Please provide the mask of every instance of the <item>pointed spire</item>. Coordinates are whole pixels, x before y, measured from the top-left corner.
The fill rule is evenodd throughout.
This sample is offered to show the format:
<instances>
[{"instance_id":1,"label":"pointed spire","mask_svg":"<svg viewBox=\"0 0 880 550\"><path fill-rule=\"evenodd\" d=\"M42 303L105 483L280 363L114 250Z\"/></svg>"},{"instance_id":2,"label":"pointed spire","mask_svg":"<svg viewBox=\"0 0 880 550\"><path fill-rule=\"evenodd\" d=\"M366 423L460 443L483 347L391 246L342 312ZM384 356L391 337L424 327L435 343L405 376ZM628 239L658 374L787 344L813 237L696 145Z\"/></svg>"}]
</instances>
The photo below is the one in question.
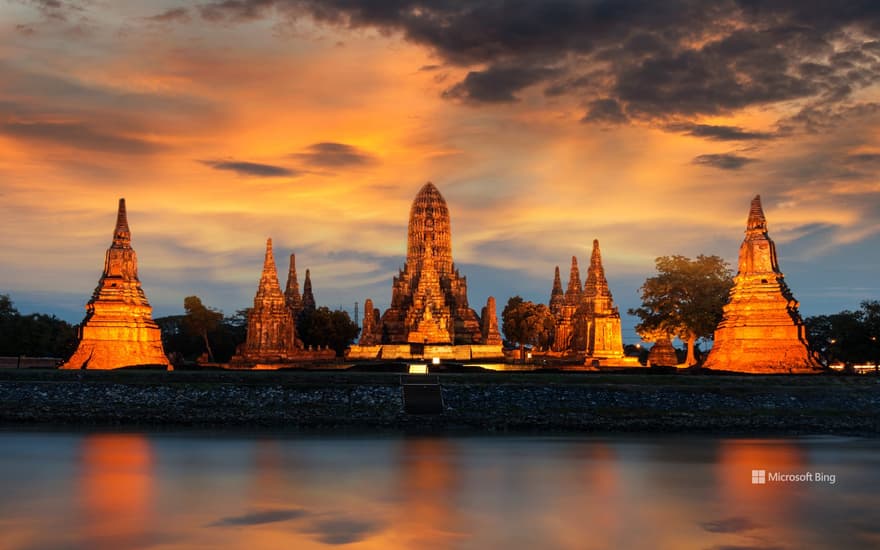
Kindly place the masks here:
<instances>
[{"instance_id":1,"label":"pointed spire","mask_svg":"<svg viewBox=\"0 0 880 550\"><path fill-rule=\"evenodd\" d=\"M295 313L302 309L302 299L299 291L299 287L295 263L295 254L290 254L290 260L288 274L285 291L285 296L287 304Z\"/></svg>"},{"instance_id":2,"label":"pointed spire","mask_svg":"<svg viewBox=\"0 0 880 550\"><path fill-rule=\"evenodd\" d=\"M273 252L272 239L268 237L267 241L266 248L263 271L264 274L269 273L273 273L277 278L277 273L275 261Z\"/></svg>"},{"instance_id":3,"label":"pointed spire","mask_svg":"<svg viewBox=\"0 0 880 550\"><path fill-rule=\"evenodd\" d=\"M591 257L591 261L586 280L584 284L584 297L586 302L591 303L595 311L600 312L612 307L612 300L610 292L602 263L601 253L598 239L594 239Z\"/></svg>"},{"instance_id":4,"label":"pointed spire","mask_svg":"<svg viewBox=\"0 0 880 550\"><path fill-rule=\"evenodd\" d=\"M591 259L591 263L588 275L588 279L592 277L590 273L595 273L597 279L601 273L601 276L604 280L604 269L602 263L601 253L598 239L594 239Z\"/></svg>"},{"instance_id":5,"label":"pointed spire","mask_svg":"<svg viewBox=\"0 0 880 550\"><path fill-rule=\"evenodd\" d=\"M562 295L564 294L561 283L560 271L559 266L555 266L555 272L553 285L551 293L551 301L554 296Z\"/></svg>"},{"instance_id":6,"label":"pointed spire","mask_svg":"<svg viewBox=\"0 0 880 550\"><path fill-rule=\"evenodd\" d=\"M116 225L114 230L113 247L130 247L131 241L131 235L127 219L126 207L124 198L119 198L118 209Z\"/></svg>"},{"instance_id":7,"label":"pointed spire","mask_svg":"<svg viewBox=\"0 0 880 550\"><path fill-rule=\"evenodd\" d=\"M747 230L758 230L765 231L767 228L766 219L762 207L760 195L756 195L752 200L747 224Z\"/></svg>"},{"instance_id":8,"label":"pointed spire","mask_svg":"<svg viewBox=\"0 0 880 550\"><path fill-rule=\"evenodd\" d=\"M314 310L316 307L316 302L313 293L309 269L307 268L303 287L302 306L304 310Z\"/></svg>"},{"instance_id":9,"label":"pointed spire","mask_svg":"<svg viewBox=\"0 0 880 550\"><path fill-rule=\"evenodd\" d=\"M572 305L577 305L582 293L582 289L577 259L575 256L572 256L571 262L570 275L568 283L568 287L565 294L566 300Z\"/></svg>"},{"instance_id":10,"label":"pointed spire","mask_svg":"<svg viewBox=\"0 0 880 550\"><path fill-rule=\"evenodd\" d=\"M266 296L281 295L280 285L273 253L272 243L272 239L268 238L267 240L264 264L258 289L257 296L261 299Z\"/></svg>"},{"instance_id":11,"label":"pointed spire","mask_svg":"<svg viewBox=\"0 0 880 550\"><path fill-rule=\"evenodd\" d=\"M554 280L549 303L549 307L552 314L557 317L561 314L561 310L565 303L565 296L562 287L559 266L555 266L555 271Z\"/></svg>"}]
</instances>

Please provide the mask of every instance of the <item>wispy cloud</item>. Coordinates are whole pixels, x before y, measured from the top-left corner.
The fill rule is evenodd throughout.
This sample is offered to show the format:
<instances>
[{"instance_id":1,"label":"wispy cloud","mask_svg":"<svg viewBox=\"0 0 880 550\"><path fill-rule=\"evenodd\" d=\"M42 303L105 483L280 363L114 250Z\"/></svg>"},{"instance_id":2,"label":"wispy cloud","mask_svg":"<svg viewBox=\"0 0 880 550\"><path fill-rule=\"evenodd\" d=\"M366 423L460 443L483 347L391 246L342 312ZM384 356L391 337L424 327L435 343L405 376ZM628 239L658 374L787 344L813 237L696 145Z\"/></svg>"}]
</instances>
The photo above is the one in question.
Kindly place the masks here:
<instances>
[{"instance_id":1,"label":"wispy cloud","mask_svg":"<svg viewBox=\"0 0 880 550\"><path fill-rule=\"evenodd\" d=\"M211 527L246 526L267 524L287 521L303 517L308 514L306 510L302 509L280 509L278 510L266 510L251 512L236 516L231 516L222 518L210 524Z\"/></svg>"},{"instance_id":2,"label":"wispy cloud","mask_svg":"<svg viewBox=\"0 0 880 550\"><path fill-rule=\"evenodd\" d=\"M695 157L692 162L693 164L717 168L724 170L740 170L748 164L756 161L756 159L751 158L729 153L723 154L705 154Z\"/></svg>"},{"instance_id":3,"label":"wispy cloud","mask_svg":"<svg viewBox=\"0 0 880 550\"><path fill-rule=\"evenodd\" d=\"M153 154L168 148L160 143L119 133L111 133L106 130L98 129L82 122L52 122L11 121L0 124L0 133L16 139L43 142L49 142L71 148L102 152L137 155Z\"/></svg>"},{"instance_id":4,"label":"wispy cloud","mask_svg":"<svg viewBox=\"0 0 880 550\"><path fill-rule=\"evenodd\" d=\"M374 163L376 159L373 155L352 145L334 142L321 142L310 145L302 152L292 154L291 157L309 166L328 168L336 168L362 166Z\"/></svg>"},{"instance_id":5,"label":"wispy cloud","mask_svg":"<svg viewBox=\"0 0 880 550\"><path fill-rule=\"evenodd\" d=\"M249 176L266 178L277 177L295 177L300 175L304 172L298 170L276 165L267 164L243 161L219 160L202 160L198 162L217 170L233 172L241 176Z\"/></svg>"}]
</instances>

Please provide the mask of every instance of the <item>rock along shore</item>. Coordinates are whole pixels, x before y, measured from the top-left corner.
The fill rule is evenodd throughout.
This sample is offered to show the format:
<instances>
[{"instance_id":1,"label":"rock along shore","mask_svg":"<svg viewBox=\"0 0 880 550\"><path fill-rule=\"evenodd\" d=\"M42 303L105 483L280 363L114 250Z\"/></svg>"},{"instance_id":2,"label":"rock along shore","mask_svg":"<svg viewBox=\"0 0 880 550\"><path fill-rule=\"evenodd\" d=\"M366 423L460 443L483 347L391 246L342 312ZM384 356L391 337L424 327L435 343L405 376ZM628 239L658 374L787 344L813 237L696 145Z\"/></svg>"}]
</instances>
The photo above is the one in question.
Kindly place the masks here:
<instances>
[{"instance_id":1,"label":"rock along shore","mask_svg":"<svg viewBox=\"0 0 880 550\"><path fill-rule=\"evenodd\" d=\"M880 435L880 378L865 376L736 376L575 373L501 373L440 375L444 412L438 416L405 414L399 375L343 372L172 372L144 371L82 372L2 370L0 374L0 423L75 426L279 428L297 430L326 429L362 430L654 432L694 432L728 434L841 434Z\"/></svg>"}]
</instances>

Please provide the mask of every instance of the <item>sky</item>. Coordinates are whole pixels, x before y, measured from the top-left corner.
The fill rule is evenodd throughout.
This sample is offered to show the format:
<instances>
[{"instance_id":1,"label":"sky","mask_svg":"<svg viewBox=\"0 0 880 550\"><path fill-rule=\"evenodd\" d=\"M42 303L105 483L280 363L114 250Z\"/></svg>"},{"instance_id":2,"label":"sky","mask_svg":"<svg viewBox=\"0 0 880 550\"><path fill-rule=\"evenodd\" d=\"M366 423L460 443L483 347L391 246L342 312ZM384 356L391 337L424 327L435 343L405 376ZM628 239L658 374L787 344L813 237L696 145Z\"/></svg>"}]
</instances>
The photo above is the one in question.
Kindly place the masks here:
<instances>
[{"instance_id":1,"label":"sky","mask_svg":"<svg viewBox=\"0 0 880 550\"><path fill-rule=\"evenodd\" d=\"M53 313L71 322L81 321L112 237L118 198L125 196L141 280L157 316L182 313L184 296L199 295L206 304L230 314L253 303L267 237L272 237L283 286L289 253L296 253L300 282L309 267L318 304L350 310L369 297L383 311L390 303L392 278L404 261L409 204L425 181L434 181L450 206L454 261L468 280L470 305L479 311L490 294L502 305L513 295L547 303L557 264L566 283L571 255L578 256L584 278L593 238L600 240L609 285L622 314L625 342L638 342L626 309L639 306L639 289L660 255L716 254L735 264L752 196L760 193L782 270L805 316L855 309L864 299L880 299L880 4L875 2L777 1L475 1L231 0L220 1L0 0L0 293L9 293L20 311Z\"/></svg>"}]
</instances>

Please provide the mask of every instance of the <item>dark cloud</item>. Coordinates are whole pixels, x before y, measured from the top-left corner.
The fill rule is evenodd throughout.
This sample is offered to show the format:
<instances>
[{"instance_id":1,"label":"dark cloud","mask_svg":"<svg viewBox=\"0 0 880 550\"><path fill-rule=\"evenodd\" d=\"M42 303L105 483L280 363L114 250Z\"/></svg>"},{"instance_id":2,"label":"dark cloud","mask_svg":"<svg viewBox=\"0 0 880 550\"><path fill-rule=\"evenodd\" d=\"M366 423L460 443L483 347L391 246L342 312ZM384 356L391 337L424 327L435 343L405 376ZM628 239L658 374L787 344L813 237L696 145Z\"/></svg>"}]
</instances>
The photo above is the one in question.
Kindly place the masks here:
<instances>
[{"instance_id":1,"label":"dark cloud","mask_svg":"<svg viewBox=\"0 0 880 550\"><path fill-rule=\"evenodd\" d=\"M244 526L257 525L287 521L300 518L308 514L304 509L289 509L287 510L268 510L249 513L237 516L233 516L222 518L210 524L211 527Z\"/></svg>"},{"instance_id":2,"label":"dark cloud","mask_svg":"<svg viewBox=\"0 0 880 550\"><path fill-rule=\"evenodd\" d=\"M743 517L729 517L721 520L706 522L700 524L704 530L715 533L739 533L754 529L759 526L747 518Z\"/></svg>"},{"instance_id":3,"label":"dark cloud","mask_svg":"<svg viewBox=\"0 0 880 550\"><path fill-rule=\"evenodd\" d=\"M836 104L818 101L807 105L793 116L782 119L778 123L779 133L789 133L797 131L804 131L810 133L819 133L827 131L846 121L862 120L880 113L880 103L872 102L849 104Z\"/></svg>"},{"instance_id":4,"label":"dark cloud","mask_svg":"<svg viewBox=\"0 0 880 550\"><path fill-rule=\"evenodd\" d=\"M756 159L741 156L734 154L704 154L694 158L692 162L694 164L707 166L725 170L738 170L742 168L747 164L755 161Z\"/></svg>"},{"instance_id":5,"label":"dark cloud","mask_svg":"<svg viewBox=\"0 0 880 550\"><path fill-rule=\"evenodd\" d=\"M714 125L687 123L676 123L665 126L665 130L684 133L691 136L700 137L716 141L734 141L767 140L777 137L774 133L750 131L736 126Z\"/></svg>"},{"instance_id":6,"label":"dark cloud","mask_svg":"<svg viewBox=\"0 0 880 550\"><path fill-rule=\"evenodd\" d=\"M189 9L180 7L169 9L156 15L145 18L148 20L161 23L180 22L186 22L190 21Z\"/></svg>"},{"instance_id":7,"label":"dark cloud","mask_svg":"<svg viewBox=\"0 0 880 550\"><path fill-rule=\"evenodd\" d=\"M77 149L123 154L141 155L154 153L166 149L162 145L129 136L95 128L84 123L76 122L34 122L11 121L0 124L0 133L13 138L22 140L54 143Z\"/></svg>"},{"instance_id":8,"label":"dark cloud","mask_svg":"<svg viewBox=\"0 0 880 550\"><path fill-rule=\"evenodd\" d=\"M320 142L308 146L304 152L294 154L290 156L310 166L330 168L349 167L365 165L375 162L375 158L370 154L354 146L342 143L330 142Z\"/></svg>"},{"instance_id":9,"label":"dark cloud","mask_svg":"<svg viewBox=\"0 0 880 550\"><path fill-rule=\"evenodd\" d=\"M485 70L469 72L464 80L446 90L443 95L448 98L460 99L468 102L485 103L515 102L517 98L514 93L558 73L554 68L539 67L492 66Z\"/></svg>"},{"instance_id":10,"label":"dark cloud","mask_svg":"<svg viewBox=\"0 0 880 550\"><path fill-rule=\"evenodd\" d=\"M315 535L321 543L333 545L343 545L364 540L379 530L380 526L377 522L339 517L338 518L322 519L313 522L302 531Z\"/></svg>"},{"instance_id":11,"label":"dark cloud","mask_svg":"<svg viewBox=\"0 0 880 550\"><path fill-rule=\"evenodd\" d=\"M614 99L607 98L592 101L588 106L587 113L582 120L584 122L596 122L614 124L621 124L627 122L628 118L621 107L620 103Z\"/></svg>"},{"instance_id":12,"label":"dark cloud","mask_svg":"<svg viewBox=\"0 0 880 550\"><path fill-rule=\"evenodd\" d=\"M464 79L445 90L444 97L478 103L513 102L520 90L543 82L548 96L571 94L588 104L605 99L614 100L629 117L664 123L671 118L689 118L733 112L751 106L804 99L823 105L836 105L880 79L880 3L867 0L839 4L817 1L729 1L709 3L696 0L579 0L496 2L473 0L364 0L227 0L207 3L200 9L204 18L217 21L244 21L272 15L294 19L306 14L323 23L345 27L374 27L385 33L398 32L410 41L428 47L443 63L473 68ZM582 79L585 69L598 77Z\"/></svg>"},{"instance_id":13,"label":"dark cloud","mask_svg":"<svg viewBox=\"0 0 880 550\"><path fill-rule=\"evenodd\" d=\"M876 164L880 165L880 154L874 153L865 153L861 154L853 154L848 156L847 160L851 162L863 164Z\"/></svg>"},{"instance_id":14,"label":"dark cloud","mask_svg":"<svg viewBox=\"0 0 880 550\"><path fill-rule=\"evenodd\" d=\"M50 19L55 19L61 21L67 21L69 11L80 10L77 6L70 2L63 2L59 0L30 0L30 4L34 5L44 16Z\"/></svg>"},{"instance_id":15,"label":"dark cloud","mask_svg":"<svg viewBox=\"0 0 880 550\"><path fill-rule=\"evenodd\" d=\"M198 8L201 16L208 21L220 21L227 20L239 22L251 21L265 16L273 5L286 3L273 0L222 0L200 5Z\"/></svg>"},{"instance_id":16,"label":"dark cloud","mask_svg":"<svg viewBox=\"0 0 880 550\"><path fill-rule=\"evenodd\" d=\"M242 161L220 160L202 160L201 163L218 170L230 171L243 176L268 177L294 177L302 174L302 171L274 165Z\"/></svg>"}]
</instances>

